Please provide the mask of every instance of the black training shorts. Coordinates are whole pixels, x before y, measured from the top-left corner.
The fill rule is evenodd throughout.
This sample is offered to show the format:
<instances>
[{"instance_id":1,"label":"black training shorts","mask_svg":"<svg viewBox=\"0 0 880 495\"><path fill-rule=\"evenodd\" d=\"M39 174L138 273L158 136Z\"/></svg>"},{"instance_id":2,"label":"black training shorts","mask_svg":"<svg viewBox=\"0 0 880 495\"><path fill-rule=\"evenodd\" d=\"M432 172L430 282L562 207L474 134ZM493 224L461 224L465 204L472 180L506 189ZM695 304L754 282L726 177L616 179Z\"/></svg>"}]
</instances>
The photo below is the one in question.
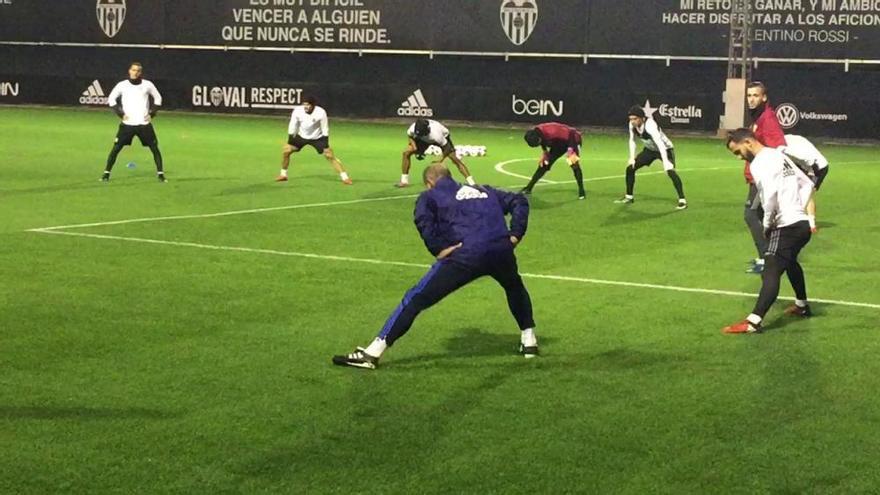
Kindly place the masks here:
<instances>
[{"instance_id":1,"label":"black training shorts","mask_svg":"<svg viewBox=\"0 0 880 495\"><path fill-rule=\"evenodd\" d=\"M120 124L118 130L115 142L124 146L131 145L135 136L137 136L143 146L147 147L159 143L152 124L140 125L132 125Z\"/></svg>"},{"instance_id":2,"label":"black training shorts","mask_svg":"<svg viewBox=\"0 0 880 495\"><path fill-rule=\"evenodd\" d=\"M329 148L329 137L327 136L312 140L306 139L298 135L294 136L290 135L288 140L288 144L294 147L298 151L307 145L311 146L316 150L318 154L322 154L325 149Z\"/></svg>"}]
</instances>

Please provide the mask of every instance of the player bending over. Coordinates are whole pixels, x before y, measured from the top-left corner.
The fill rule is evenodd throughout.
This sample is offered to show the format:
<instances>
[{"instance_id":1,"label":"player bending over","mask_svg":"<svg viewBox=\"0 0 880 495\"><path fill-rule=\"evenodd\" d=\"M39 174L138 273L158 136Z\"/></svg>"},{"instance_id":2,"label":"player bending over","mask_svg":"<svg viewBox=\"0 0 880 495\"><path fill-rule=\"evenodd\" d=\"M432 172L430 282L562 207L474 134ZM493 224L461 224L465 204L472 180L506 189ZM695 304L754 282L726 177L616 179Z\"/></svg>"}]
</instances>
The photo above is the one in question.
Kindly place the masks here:
<instances>
[{"instance_id":1,"label":"player bending over","mask_svg":"<svg viewBox=\"0 0 880 495\"><path fill-rule=\"evenodd\" d=\"M408 128L407 133L409 139L407 147L402 154L402 175L397 187L409 187L409 173L411 166L411 158L415 153L417 160L422 160L428 148L433 145L441 149L441 159L433 163L442 163L448 157L453 161L468 184L475 185L475 181L463 161L458 157L448 128L435 120L425 119L418 119Z\"/></svg>"},{"instance_id":2,"label":"player bending over","mask_svg":"<svg viewBox=\"0 0 880 495\"><path fill-rule=\"evenodd\" d=\"M812 233L817 233L816 216L816 194L824 181L829 169L829 163L826 157L808 140L802 136L794 135L785 135L786 146L780 148L784 154L803 170L813 181L815 185L815 191L806 208Z\"/></svg>"},{"instance_id":3,"label":"player bending over","mask_svg":"<svg viewBox=\"0 0 880 495\"><path fill-rule=\"evenodd\" d=\"M541 147L543 152L535 172L529 183L520 191L524 194L531 194L532 190L536 184L552 167L556 160L565 155L566 161L570 166L578 187L578 199L584 200L586 194L583 183L583 174L580 165L580 154L582 142L582 134L576 129L561 123L551 122L540 124L527 131L524 136L526 143L531 147Z\"/></svg>"}]
</instances>

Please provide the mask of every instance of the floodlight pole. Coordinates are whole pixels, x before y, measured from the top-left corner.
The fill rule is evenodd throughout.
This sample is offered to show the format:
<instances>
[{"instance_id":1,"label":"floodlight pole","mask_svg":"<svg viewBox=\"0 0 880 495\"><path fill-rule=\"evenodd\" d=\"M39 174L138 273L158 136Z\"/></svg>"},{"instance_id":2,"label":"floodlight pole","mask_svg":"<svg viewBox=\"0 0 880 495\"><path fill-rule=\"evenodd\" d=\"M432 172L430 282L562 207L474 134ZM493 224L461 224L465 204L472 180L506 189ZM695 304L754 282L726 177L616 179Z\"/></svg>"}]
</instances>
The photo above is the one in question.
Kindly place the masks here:
<instances>
[{"instance_id":1,"label":"floodlight pole","mask_svg":"<svg viewBox=\"0 0 880 495\"><path fill-rule=\"evenodd\" d=\"M725 111L720 120L719 134L744 126L746 122L746 86L751 79L752 71L752 64L751 53L753 37L751 13L751 0L732 0L731 9L726 89L722 97L725 107Z\"/></svg>"}]
</instances>

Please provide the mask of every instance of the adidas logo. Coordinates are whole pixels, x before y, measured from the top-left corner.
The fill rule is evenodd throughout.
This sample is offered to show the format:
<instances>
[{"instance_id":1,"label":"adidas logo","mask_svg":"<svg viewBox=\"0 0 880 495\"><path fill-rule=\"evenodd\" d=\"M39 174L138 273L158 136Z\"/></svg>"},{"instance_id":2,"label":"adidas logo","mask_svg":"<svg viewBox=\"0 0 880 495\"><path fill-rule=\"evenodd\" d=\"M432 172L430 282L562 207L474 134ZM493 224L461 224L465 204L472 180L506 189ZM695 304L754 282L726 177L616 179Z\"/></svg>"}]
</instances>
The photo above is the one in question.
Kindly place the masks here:
<instances>
[{"instance_id":1,"label":"adidas logo","mask_svg":"<svg viewBox=\"0 0 880 495\"><path fill-rule=\"evenodd\" d=\"M414 93L401 103L400 107L397 111L398 115L400 116L433 117L433 110L431 109L426 101L421 89L417 89Z\"/></svg>"},{"instance_id":2,"label":"adidas logo","mask_svg":"<svg viewBox=\"0 0 880 495\"><path fill-rule=\"evenodd\" d=\"M94 80L82 93L81 97L79 99L80 104L87 105L108 105L108 100L98 80Z\"/></svg>"}]
</instances>

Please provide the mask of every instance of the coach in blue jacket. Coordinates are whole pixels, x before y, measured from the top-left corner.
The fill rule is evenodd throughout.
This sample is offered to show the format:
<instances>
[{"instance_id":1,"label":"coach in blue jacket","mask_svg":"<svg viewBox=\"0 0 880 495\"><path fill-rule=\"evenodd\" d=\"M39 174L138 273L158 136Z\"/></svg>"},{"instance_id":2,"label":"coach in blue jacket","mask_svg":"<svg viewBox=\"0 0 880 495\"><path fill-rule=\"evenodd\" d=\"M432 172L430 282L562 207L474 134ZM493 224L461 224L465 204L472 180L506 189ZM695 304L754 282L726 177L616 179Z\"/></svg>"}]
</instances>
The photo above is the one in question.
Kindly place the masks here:
<instances>
[{"instance_id":1,"label":"coach in blue jacket","mask_svg":"<svg viewBox=\"0 0 880 495\"><path fill-rule=\"evenodd\" d=\"M333 356L333 363L339 365L375 369L383 352L408 331L419 313L435 304L459 288L478 278L488 275L495 279L505 290L509 307L521 330L520 353L529 358L536 356L538 352L530 297L519 274L514 249L526 233L529 209L528 200L524 195L502 191L486 186L461 185L452 179L449 170L439 163L425 169L423 179L428 190L422 193L417 200L414 215L415 223L427 248L438 259L419 282L407 292L372 343L366 348L359 347L351 354ZM511 219L509 228L505 216L509 214Z\"/></svg>"}]
</instances>

